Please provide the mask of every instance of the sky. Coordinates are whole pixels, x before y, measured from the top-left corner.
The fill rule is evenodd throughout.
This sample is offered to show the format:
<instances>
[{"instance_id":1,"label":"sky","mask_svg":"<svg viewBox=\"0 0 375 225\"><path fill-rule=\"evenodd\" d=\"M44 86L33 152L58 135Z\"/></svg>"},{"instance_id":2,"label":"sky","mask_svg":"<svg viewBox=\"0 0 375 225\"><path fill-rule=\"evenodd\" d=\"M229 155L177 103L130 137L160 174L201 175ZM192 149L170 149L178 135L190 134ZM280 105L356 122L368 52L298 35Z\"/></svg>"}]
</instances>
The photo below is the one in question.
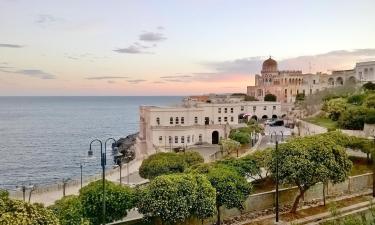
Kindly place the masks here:
<instances>
[{"instance_id":1,"label":"sky","mask_svg":"<svg viewBox=\"0 0 375 225\"><path fill-rule=\"evenodd\" d=\"M136 0L132 1L122 0L0 0L0 96L45 96L158 95L189 95L213 93L246 92L246 86L253 84L255 74L260 73L262 61L270 56L279 62L279 69L288 69L301 70L305 73L314 72L329 72L333 70L354 68L356 62L375 60L375 0L369 0L267 0L263 1L249 0Z\"/></svg>"}]
</instances>

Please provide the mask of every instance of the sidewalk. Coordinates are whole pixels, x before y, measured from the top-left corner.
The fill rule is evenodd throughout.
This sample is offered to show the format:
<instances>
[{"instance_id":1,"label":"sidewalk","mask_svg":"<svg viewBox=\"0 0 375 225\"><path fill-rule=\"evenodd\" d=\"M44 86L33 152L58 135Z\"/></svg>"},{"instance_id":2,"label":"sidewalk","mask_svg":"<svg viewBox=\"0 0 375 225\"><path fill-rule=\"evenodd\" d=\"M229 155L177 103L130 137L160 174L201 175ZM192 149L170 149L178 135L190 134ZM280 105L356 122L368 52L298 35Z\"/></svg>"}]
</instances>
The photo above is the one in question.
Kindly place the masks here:
<instances>
[{"instance_id":1,"label":"sidewalk","mask_svg":"<svg viewBox=\"0 0 375 225\"><path fill-rule=\"evenodd\" d=\"M57 200L63 197L63 188L54 188L54 190L47 191L38 193L32 193L31 198L31 203L42 203L46 206L52 205ZM129 177L130 185L132 185L145 182L146 180L140 177L138 173L139 168L143 160L138 160L131 163L130 162L129 169L130 176ZM112 169L107 169L106 180L114 182L119 183L119 177L120 173L119 171L119 167ZM67 185L65 191L66 195L78 195L80 187L80 182L76 182L72 185ZM122 184L127 184L127 169L125 165L121 169L122 177ZM22 199L22 193L19 192L15 193L11 193L11 197L18 199ZM84 186L88 185L93 180L89 179L89 181L84 182L83 185ZM101 175L97 176L95 180L101 179ZM27 194L28 197L28 193Z\"/></svg>"}]
</instances>

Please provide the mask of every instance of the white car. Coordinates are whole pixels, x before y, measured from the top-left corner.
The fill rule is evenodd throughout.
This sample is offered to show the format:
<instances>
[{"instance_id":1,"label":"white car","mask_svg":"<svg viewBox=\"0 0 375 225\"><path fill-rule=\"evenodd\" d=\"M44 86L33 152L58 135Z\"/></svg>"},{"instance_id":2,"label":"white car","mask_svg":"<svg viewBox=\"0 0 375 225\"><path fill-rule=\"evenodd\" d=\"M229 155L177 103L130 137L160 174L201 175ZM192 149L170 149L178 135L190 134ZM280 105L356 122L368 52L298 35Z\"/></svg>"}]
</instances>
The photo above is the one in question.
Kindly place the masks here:
<instances>
[{"instance_id":1,"label":"white car","mask_svg":"<svg viewBox=\"0 0 375 225\"><path fill-rule=\"evenodd\" d=\"M264 123L266 125L270 125L273 121L271 119L267 119Z\"/></svg>"}]
</instances>

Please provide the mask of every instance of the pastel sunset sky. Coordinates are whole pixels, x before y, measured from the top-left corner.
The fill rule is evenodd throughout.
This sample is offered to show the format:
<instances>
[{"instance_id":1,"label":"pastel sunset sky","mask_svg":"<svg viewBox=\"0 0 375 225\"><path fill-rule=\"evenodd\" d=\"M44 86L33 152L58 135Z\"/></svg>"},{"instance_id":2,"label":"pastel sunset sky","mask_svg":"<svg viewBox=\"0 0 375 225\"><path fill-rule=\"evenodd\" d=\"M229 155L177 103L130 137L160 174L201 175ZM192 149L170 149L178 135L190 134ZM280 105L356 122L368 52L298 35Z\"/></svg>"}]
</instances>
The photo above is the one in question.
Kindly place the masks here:
<instances>
[{"instance_id":1,"label":"pastel sunset sky","mask_svg":"<svg viewBox=\"0 0 375 225\"><path fill-rule=\"evenodd\" d=\"M267 0L263 1L245 0L104 0L0 0L0 95L182 95L212 93L246 92L246 86L252 84L254 74L259 73L262 61L270 55L279 62L279 69L297 69L305 72L327 72L338 69L351 69L359 61L375 60L375 0L369 0Z\"/></svg>"}]
</instances>

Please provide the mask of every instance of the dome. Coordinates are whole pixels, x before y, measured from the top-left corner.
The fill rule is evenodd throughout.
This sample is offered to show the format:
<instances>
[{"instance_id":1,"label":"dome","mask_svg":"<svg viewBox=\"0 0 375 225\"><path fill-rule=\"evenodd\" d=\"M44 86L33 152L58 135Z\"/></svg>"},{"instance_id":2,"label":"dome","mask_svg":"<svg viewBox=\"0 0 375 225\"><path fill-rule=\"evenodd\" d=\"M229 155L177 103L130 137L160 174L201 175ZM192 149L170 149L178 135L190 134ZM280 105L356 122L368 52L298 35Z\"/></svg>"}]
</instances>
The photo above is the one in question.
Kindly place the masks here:
<instances>
[{"instance_id":1,"label":"dome","mask_svg":"<svg viewBox=\"0 0 375 225\"><path fill-rule=\"evenodd\" d=\"M277 63L274 59L273 60L270 56L269 59L268 59L263 62L262 69L263 72L273 72L277 71Z\"/></svg>"}]
</instances>

